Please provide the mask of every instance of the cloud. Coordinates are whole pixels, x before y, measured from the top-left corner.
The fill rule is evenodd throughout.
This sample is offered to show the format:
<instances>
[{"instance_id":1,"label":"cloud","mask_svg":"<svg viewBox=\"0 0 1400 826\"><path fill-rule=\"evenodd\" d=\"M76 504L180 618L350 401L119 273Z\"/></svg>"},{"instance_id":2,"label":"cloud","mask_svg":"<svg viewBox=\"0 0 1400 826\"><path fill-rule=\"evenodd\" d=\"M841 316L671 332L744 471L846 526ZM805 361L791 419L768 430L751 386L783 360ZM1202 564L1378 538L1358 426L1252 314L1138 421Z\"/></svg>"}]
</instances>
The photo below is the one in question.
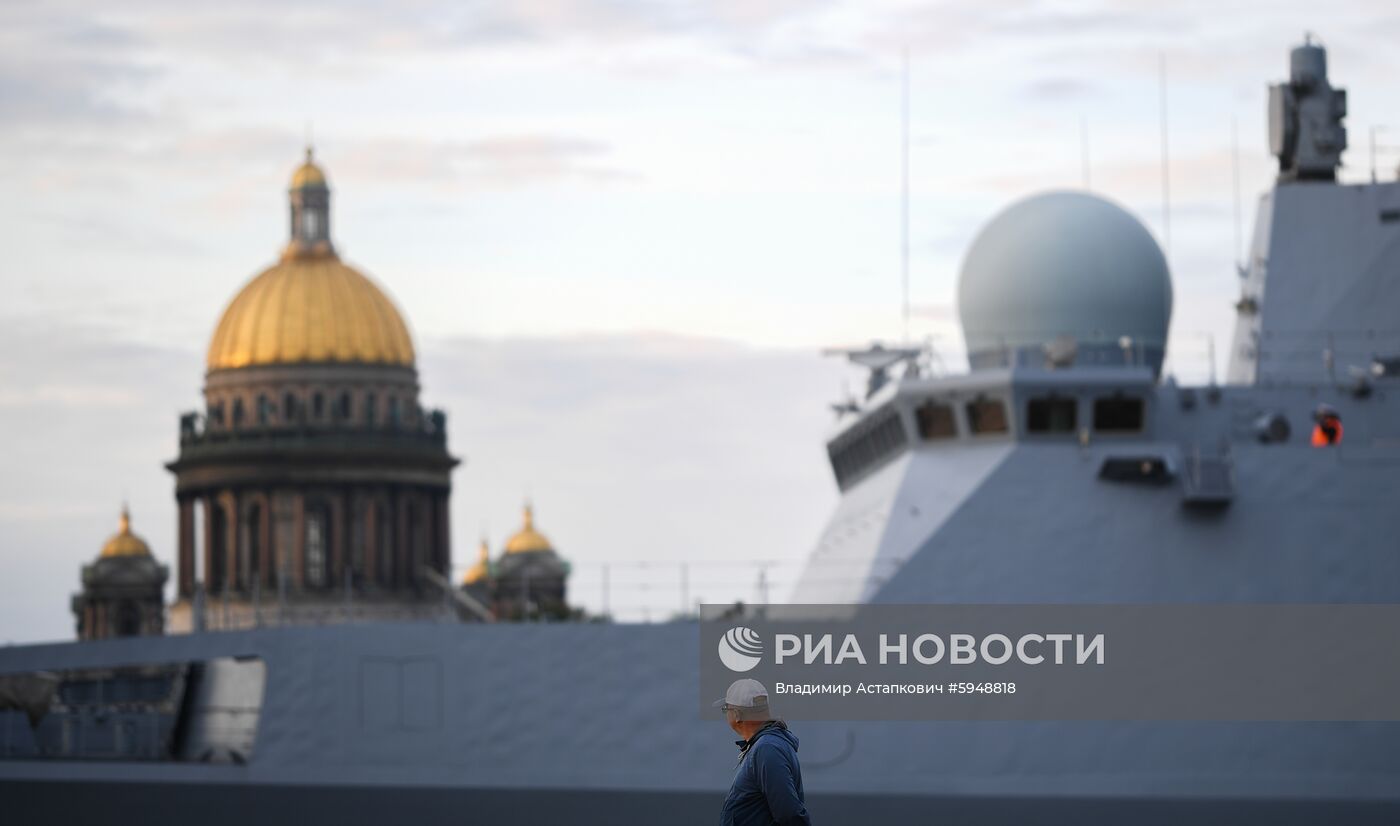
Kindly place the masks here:
<instances>
[{"instance_id":1,"label":"cloud","mask_svg":"<svg viewBox=\"0 0 1400 826\"><path fill-rule=\"evenodd\" d=\"M607 49L645 47L666 41L702 41L720 49L764 38L793 22L809 18L834 3L803 0L709 0L514 0L510 2L425 0L391 3L368 0L301 0L292 4L281 0L248 0L233 7L192 6L178 0L129 0L108 5L106 18L124 21L130 28L84 22L91 15L88 5L72 0L10 18L33 34L77 45L128 45L138 41L168 55L187 54L266 65L270 60L296 66L322 65L356 59L513 48L554 48L582 44Z\"/></svg>"},{"instance_id":2,"label":"cloud","mask_svg":"<svg viewBox=\"0 0 1400 826\"><path fill-rule=\"evenodd\" d=\"M8 132L38 124L56 124L68 127L112 127L142 120L150 115L131 101L130 94L148 87L162 72L142 55L143 39L132 30L91 20L87 15L67 14L34 4L7 4L0 12L0 121Z\"/></svg>"},{"instance_id":3,"label":"cloud","mask_svg":"<svg viewBox=\"0 0 1400 826\"><path fill-rule=\"evenodd\" d=\"M117 92L146 85L160 73L151 68L116 60L46 58L17 59L9 55L0 59L0 123L12 130L40 124L68 127L108 128L143 121L151 116L142 108L122 101Z\"/></svg>"},{"instance_id":4,"label":"cloud","mask_svg":"<svg viewBox=\"0 0 1400 826\"><path fill-rule=\"evenodd\" d=\"M552 134L516 134L485 137L468 141L436 141L405 138L377 139L348 142L337 154L335 167L361 179L426 184L449 188L462 184L506 188L569 180L612 182L638 179L639 175L610 164L611 147L603 142L582 137Z\"/></svg>"},{"instance_id":5,"label":"cloud","mask_svg":"<svg viewBox=\"0 0 1400 826\"><path fill-rule=\"evenodd\" d=\"M1047 77L1031 82L1024 87L1023 93L1026 98L1038 101L1057 101L1081 99L1092 96L1100 91L1096 84L1072 77Z\"/></svg>"}]
</instances>

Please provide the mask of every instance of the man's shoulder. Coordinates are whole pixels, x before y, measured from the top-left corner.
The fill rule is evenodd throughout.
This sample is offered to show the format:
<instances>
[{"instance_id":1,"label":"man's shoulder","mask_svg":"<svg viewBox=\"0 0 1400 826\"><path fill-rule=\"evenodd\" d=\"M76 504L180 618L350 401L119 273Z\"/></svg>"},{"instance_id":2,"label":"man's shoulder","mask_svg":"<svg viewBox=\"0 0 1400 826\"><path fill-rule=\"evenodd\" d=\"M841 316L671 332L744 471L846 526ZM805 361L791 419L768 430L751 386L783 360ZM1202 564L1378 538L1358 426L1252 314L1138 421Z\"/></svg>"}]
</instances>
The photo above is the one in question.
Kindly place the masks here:
<instances>
[{"instance_id":1,"label":"man's shoulder","mask_svg":"<svg viewBox=\"0 0 1400 826\"><path fill-rule=\"evenodd\" d=\"M789 742L779 736L774 735L759 738L751 748L752 754L756 757L780 756L786 758L793 754L794 750Z\"/></svg>"}]
</instances>

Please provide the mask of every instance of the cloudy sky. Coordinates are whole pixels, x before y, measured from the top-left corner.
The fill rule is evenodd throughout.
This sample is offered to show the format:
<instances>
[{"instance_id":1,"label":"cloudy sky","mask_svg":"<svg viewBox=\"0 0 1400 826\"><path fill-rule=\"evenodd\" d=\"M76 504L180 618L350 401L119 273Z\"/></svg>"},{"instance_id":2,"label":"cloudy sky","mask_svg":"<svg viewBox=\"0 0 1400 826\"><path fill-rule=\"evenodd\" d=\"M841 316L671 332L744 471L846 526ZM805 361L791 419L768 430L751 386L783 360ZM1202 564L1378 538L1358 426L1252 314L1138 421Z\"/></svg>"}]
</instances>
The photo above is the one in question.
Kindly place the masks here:
<instances>
[{"instance_id":1,"label":"cloudy sky","mask_svg":"<svg viewBox=\"0 0 1400 826\"><path fill-rule=\"evenodd\" d=\"M900 335L899 221L901 52L910 56L912 329L957 365L962 345L952 305L960 257L979 226L1007 202L1044 188L1084 186L1087 144L1089 187L1131 208L1168 248L1177 294L1169 368L1187 379L1206 376L1206 340L1226 341L1236 291L1231 125L1237 124L1246 236L1254 197L1270 183L1263 115L1266 85L1285 74L1287 50L1308 29L1329 45L1333 80L1351 93L1349 179L1369 176L1369 128L1386 124L1400 66L1400 9L1390 2L1078 2L963 0L957 2L520 0L513 2L250 0L238 3L9 1L0 6L0 246L0 640L58 639L72 633L66 599L128 498L137 528L167 560L176 534L171 480L160 464L175 455L177 414L199 403L203 348L224 304L284 243L286 181L310 135L334 186L334 233L343 256L376 277L406 312L419 346L426 401L449 410L453 450L465 458L454 495L455 561L466 566L482 533L496 546L517 523L522 497L534 497L541 526L576 566L575 595L596 610L603 564L613 566L613 609L625 619L661 618L681 605L680 563L690 564L690 599L755 598L759 560L781 597L836 497L820 449L830 402L859 377L817 355L819 347ZM1158 71L1166 60L1172 206L1170 244L1162 222ZM1382 167L1395 168L1400 121L1380 134Z\"/></svg>"}]
</instances>

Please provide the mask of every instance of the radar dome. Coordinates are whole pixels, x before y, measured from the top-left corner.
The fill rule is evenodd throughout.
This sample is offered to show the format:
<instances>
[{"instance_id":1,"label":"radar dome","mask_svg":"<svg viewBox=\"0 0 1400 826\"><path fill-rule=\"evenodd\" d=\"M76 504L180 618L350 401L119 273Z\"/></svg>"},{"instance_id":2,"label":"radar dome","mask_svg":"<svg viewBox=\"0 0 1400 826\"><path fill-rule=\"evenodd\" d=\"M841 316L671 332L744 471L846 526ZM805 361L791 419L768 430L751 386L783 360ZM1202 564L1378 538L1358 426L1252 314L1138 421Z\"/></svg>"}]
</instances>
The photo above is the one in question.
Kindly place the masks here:
<instances>
[{"instance_id":1,"label":"radar dome","mask_svg":"<svg viewBox=\"0 0 1400 826\"><path fill-rule=\"evenodd\" d=\"M1101 197L1082 192L1048 192L1018 201L993 218L978 234L964 259L958 287L959 309L970 365L974 369L1000 366L1062 364L1068 349L1075 364L1145 364L1160 373L1172 303L1172 289L1165 256L1147 229L1125 209Z\"/></svg>"}]
</instances>

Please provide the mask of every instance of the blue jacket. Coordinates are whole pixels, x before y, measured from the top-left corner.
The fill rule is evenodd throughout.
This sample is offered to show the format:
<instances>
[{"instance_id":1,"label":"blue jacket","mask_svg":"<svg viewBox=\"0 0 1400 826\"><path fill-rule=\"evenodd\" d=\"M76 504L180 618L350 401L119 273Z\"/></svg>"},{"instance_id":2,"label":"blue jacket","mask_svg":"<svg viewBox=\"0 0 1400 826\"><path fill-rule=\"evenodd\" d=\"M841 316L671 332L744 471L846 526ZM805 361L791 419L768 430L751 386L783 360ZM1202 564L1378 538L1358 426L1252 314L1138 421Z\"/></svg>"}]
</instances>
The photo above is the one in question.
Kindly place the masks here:
<instances>
[{"instance_id":1,"label":"blue jacket","mask_svg":"<svg viewBox=\"0 0 1400 826\"><path fill-rule=\"evenodd\" d=\"M723 803L720 820L721 826L808 826L811 820L805 807L800 765L797 756L798 740L782 722L773 722L755 734L742 754L729 792Z\"/></svg>"}]
</instances>

